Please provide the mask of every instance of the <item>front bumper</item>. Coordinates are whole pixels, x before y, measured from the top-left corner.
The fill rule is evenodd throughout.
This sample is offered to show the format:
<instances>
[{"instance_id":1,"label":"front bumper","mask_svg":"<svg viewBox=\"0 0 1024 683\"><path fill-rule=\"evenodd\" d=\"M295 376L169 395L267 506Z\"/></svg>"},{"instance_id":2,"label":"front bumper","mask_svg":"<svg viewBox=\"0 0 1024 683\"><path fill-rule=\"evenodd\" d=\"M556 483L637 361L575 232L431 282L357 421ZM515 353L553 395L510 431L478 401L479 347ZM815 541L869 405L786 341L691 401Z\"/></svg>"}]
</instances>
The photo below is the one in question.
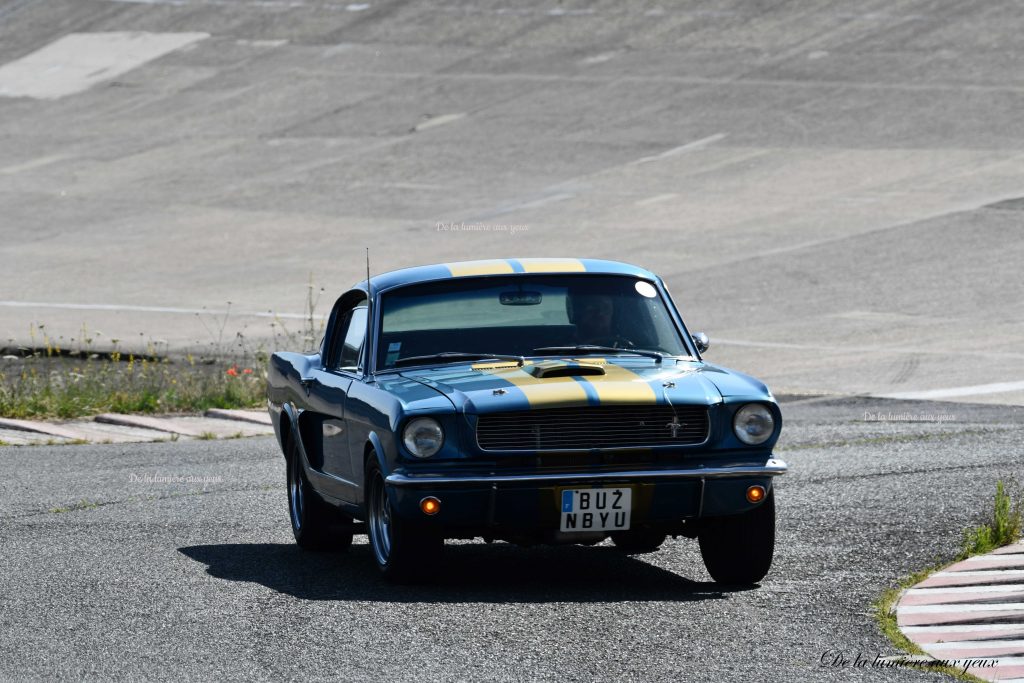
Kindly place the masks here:
<instances>
[{"instance_id":1,"label":"front bumper","mask_svg":"<svg viewBox=\"0 0 1024 683\"><path fill-rule=\"evenodd\" d=\"M789 467L784 461L772 458L761 464L747 464L712 467L589 472L527 473L426 473L396 472L386 477L386 484L396 513L444 528L540 529L558 527L560 491L566 488L599 488L605 486L630 486L633 490L633 526L648 524L665 524L688 519L739 514L758 505L747 502L745 492L750 485L761 485L770 491L772 479L785 473ZM428 495L441 499L441 512L428 518L420 511L419 502Z\"/></svg>"}]
</instances>

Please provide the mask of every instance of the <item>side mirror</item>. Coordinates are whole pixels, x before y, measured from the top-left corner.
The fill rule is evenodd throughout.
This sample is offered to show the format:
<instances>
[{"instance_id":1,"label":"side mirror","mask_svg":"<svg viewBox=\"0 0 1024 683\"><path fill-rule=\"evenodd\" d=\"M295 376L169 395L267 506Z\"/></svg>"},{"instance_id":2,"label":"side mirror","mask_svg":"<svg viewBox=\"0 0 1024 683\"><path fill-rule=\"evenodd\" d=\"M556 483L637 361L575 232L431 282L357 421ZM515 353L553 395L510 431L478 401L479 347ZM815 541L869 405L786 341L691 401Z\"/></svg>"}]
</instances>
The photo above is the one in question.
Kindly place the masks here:
<instances>
[{"instance_id":1,"label":"side mirror","mask_svg":"<svg viewBox=\"0 0 1024 683\"><path fill-rule=\"evenodd\" d=\"M699 353L703 354L708 350L710 343L708 336L702 332L698 332L691 335L691 337Z\"/></svg>"}]
</instances>

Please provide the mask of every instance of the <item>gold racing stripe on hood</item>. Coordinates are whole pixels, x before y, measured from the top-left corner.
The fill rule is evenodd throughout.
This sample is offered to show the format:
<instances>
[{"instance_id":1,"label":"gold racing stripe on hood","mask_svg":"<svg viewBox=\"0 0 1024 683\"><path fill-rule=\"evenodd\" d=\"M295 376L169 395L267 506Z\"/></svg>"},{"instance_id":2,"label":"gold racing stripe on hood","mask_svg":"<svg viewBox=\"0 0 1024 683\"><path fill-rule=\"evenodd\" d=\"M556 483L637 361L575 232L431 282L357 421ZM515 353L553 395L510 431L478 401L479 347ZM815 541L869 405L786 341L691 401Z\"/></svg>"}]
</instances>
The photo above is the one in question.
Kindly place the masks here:
<instances>
[{"instance_id":1,"label":"gold racing stripe on hood","mask_svg":"<svg viewBox=\"0 0 1024 683\"><path fill-rule=\"evenodd\" d=\"M602 364L605 370L605 375L590 376L582 378L593 386L601 404L653 404L657 402L657 395L653 387L642 376L614 363L606 362ZM605 361L605 359L586 358L587 362Z\"/></svg>"},{"instance_id":2,"label":"gold racing stripe on hood","mask_svg":"<svg viewBox=\"0 0 1024 683\"><path fill-rule=\"evenodd\" d=\"M653 404L657 402L657 395L653 386L642 376L603 358L586 357L575 361L598 365L605 369L604 376L554 377L538 378L515 365L505 361L473 364L473 369L498 377L519 388L525 396L531 408L583 405L588 403L587 391L582 384L587 383L596 393L599 404Z\"/></svg>"},{"instance_id":3,"label":"gold racing stripe on hood","mask_svg":"<svg viewBox=\"0 0 1024 683\"><path fill-rule=\"evenodd\" d=\"M587 395L584 386L572 377L559 377L537 378L515 365L510 366L508 362L473 364L473 369L492 375L508 382L522 391L531 408L545 408L587 404ZM529 360L526 364L533 364Z\"/></svg>"}]
</instances>

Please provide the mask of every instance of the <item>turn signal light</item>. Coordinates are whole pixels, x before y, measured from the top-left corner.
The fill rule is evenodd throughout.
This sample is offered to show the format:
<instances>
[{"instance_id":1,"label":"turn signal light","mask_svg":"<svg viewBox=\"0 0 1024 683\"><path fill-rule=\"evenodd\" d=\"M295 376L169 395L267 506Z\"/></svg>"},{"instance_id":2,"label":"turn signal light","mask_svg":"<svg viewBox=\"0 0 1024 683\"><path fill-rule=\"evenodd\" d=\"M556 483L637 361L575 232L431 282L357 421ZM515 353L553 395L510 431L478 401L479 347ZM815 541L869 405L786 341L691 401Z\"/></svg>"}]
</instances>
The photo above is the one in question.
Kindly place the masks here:
<instances>
[{"instance_id":1,"label":"turn signal light","mask_svg":"<svg viewBox=\"0 0 1024 683\"><path fill-rule=\"evenodd\" d=\"M441 505L440 500L434 497L426 497L420 501L420 507L422 512L427 515L436 515L440 510Z\"/></svg>"},{"instance_id":2,"label":"turn signal light","mask_svg":"<svg viewBox=\"0 0 1024 683\"><path fill-rule=\"evenodd\" d=\"M751 503L760 503L765 497L766 493L765 488L759 485L749 486L746 492L746 499Z\"/></svg>"}]
</instances>

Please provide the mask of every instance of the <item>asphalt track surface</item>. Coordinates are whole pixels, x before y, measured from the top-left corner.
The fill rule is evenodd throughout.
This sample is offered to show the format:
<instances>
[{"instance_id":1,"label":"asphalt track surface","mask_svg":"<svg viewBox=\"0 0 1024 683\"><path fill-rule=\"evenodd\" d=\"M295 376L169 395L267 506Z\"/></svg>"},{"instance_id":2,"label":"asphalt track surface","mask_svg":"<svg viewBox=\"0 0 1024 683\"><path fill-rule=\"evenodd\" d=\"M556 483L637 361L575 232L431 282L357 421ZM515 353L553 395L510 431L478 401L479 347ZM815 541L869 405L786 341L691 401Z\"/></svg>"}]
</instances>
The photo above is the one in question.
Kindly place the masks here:
<instances>
[{"instance_id":1,"label":"asphalt track surface","mask_svg":"<svg viewBox=\"0 0 1024 683\"><path fill-rule=\"evenodd\" d=\"M876 628L869 604L901 576L934 561L952 559L964 527L979 522L1000 477L1022 477L1021 408L854 399L783 402L784 435L777 452L793 469L778 482L778 543L774 567L759 588L722 591L706 575L694 540L671 540L657 553L627 558L608 546L521 549L507 544L449 543L449 568L436 586L393 586L380 579L362 535L347 555L321 555L300 551L292 541L286 515L283 461L272 438L108 446L0 448L0 596L0 679L74 678L266 680L287 679L398 680L940 680L940 676L913 671L822 667L825 652L870 658L895 652ZM890 414L945 421L875 421ZM152 483L191 476L207 483Z\"/></svg>"},{"instance_id":2,"label":"asphalt track surface","mask_svg":"<svg viewBox=\"0 0 1024 683\"><path fill-rule=\"evenodd\" d=\"M231 345L241 332L250 344L273 343L270 312L301 314L309 277L325 289L319 311L364 273L363 247L371 246L374 272L422 263L523 256L613 257L647 266L665 278L691 327L710 333L716 361L761 376L778 392L894 393L984 387L968 400L1024 404L1024 244L1019 231L1024 203L1024 75L1021 8L1016 1L874 0L852 4L822 0L697 2L441 0L353 3L317 0L0 0L0 134L0 342L27 345L33 323L67 346L85 326L101 344L117 337L123 348L161 339L176 351ZM181 45L122 73L98 62L91 88L54 99L4 95L66 75L69 62L113 50L111 32ZM91 49L68 47L68 34L85 34Z\"/></svg>"},{"instance_id":3,"label":"asphalt track surface","mask_svg":"<svg viewBox=\"0 0 1024 683\"><path fill-rule=\"evenodd\" d=\"M608 547L519 549L503 545L453 544L448 579L433 587L391 587L376 575L363 538L345 556L310 556L293 547L285 511L282 461L271 439L0 449L0 678L476 680L938 680L914 671L821 667L824 653L891 654L870 615L869 604L901 575L954 555L963 529L980 521L1000 476L1021 475L1020 407L1024 400L1024 244L1019 229L1024 210L1024 24L1018 3L948 0L743 2L335 2L328 0L0 0L0 346L38 343L42 330L67 346L85 325L100 344L115 337L124 348L160 339L176 351L267 344L301 313L309 277L324 290L319 310L364 273L363 246L371 246L375 272L419 263L521 256L577 256L628 260L663 274L688 323L712 337L710 360L762 377L778 393L890 394L929 391L975 405L854 398L786 402L779 454L793 469L778 482L779 540L775 567L758 589L725 593L709 582L693 541L673 540L655 554L628 559ZM83 33L100 54L113 32L165 39L180 46L111 77L88 71L92 87L58 98L7 96L2 91L60 74L31 55L67 52L66 36ZM207 483L149 483L145 476L204 479Z\"/></svg>"}]
</instances>

